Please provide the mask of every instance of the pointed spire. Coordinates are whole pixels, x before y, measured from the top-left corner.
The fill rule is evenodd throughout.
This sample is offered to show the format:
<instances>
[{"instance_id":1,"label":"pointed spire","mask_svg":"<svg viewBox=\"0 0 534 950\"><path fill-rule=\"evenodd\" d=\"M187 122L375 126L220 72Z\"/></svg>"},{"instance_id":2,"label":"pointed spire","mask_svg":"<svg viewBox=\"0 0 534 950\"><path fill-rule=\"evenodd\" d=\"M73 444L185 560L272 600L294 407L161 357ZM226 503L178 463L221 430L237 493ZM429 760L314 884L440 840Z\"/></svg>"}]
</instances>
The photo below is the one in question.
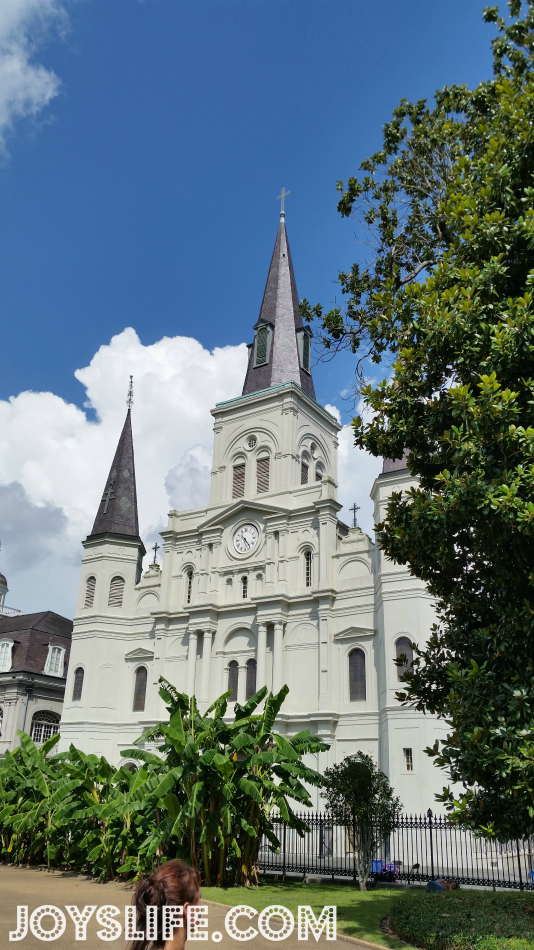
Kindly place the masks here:
<instances>
[{"instance_id":1,"label":"pointed spire","mask_svg":"<svg viewBox=\"0 0 534 950\"><path fill-rule=\"evenodd\" d=\"M302 319L298 306L298 296L288 240L285 225L285 212L283 208L283 199L289 193L282 189L282 207L278 232L266 284L258 322L255 327L256 334L263 324L269 326L271 335L267 348L267 359L262 363L258 362L255 343L249 346L249 362L243 390L243 395L293 380L306 392L315 398L314 386L309 366L309 356L303 357L304 352L309 353L309 328L303 326ZM304 342L304 336L308 336L308 341Z\"/></svg>"},{"instance_id":2,"label":"pointed spire","mask_svg":"<svg viewBox=\"0 0 534 950\"><path fill-rule=\"evenodd\" d=\"M132 378L131 377L127 403L128 407L127 415L97 514L90 537L103 534L113 534L139 538L139 533L133 443L131 423L131 406L133 402Z\"/></svg>"}]
</instances>

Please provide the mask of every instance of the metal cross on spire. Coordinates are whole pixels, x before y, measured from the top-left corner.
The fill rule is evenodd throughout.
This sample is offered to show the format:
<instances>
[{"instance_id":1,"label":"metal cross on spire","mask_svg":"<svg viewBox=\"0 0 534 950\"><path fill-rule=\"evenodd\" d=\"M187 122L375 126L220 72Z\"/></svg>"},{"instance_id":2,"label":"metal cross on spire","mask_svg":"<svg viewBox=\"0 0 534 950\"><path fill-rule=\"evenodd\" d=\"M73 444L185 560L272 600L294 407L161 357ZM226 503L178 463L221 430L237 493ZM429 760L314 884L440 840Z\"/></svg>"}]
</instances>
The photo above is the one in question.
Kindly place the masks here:
<instances>
[{"instance_id":1,"label":"metal cross on spire","mask_svg":"<svg viewBox=\"0 0 534 950\"><path fill-rule=\"evenodd\" d=\"M358 527L357 518L357 511L360 510L360 506L356 505L356 503L354 503L352 507L348 510L353 514L353 526L354 528Z\"/></svg>"},{"instance_id":2,"label":"metal cross on spire","mask_svg":"<svg viewBox=\"0 0 534 950\"><path fill-rule=\"evenodd\" d=\"M285 198L292 192L284 190L286 189L282 186L281 193L275 200L281 200L280 214L283 215L285 214Z\"/></svg>"},{"instance_id":3,"label":"metal cross on spire","mask_svg":"<svg viewBox=\"0 0 534 950\"><path fill-rule=\"evenodd\" d=\"M133 377L134 376L130 375L130 379L127 397L127 403L128 411L130 411L132 407L134 402L133 385Z\"/></svg>"},{"instance_id":4,"label":"metal cross on spire","mask_svg":"<svg viewBox=\"0 0 534 950\"><path fill-rule=\"evenodd\" d=\"M154 552L154 558L152 563L155 565L158 563L157 558L157 552L160 548L160 546L156 542L152 549Z\"/></svg>"}]
</instances>

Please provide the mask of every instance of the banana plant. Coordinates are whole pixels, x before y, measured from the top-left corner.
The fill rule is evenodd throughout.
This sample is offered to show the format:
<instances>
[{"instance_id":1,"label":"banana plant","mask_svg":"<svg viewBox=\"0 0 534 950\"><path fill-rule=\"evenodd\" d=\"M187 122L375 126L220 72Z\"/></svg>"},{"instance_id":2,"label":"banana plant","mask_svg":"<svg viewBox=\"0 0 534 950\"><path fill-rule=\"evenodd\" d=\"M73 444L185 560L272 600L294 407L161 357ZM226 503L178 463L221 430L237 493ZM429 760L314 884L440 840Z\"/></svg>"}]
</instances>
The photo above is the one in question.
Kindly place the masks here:
<instances>
[{"instance_id":1,"label":"banana plant","mask_svg":"<svg viewBox=\"0 0 534 950\"><path fill-rule=\"evenodd\" d=\"M264 686L245 705L235 704L233 721L228 721L227 706L230 693L223 693L203 715L199 711L195 698L180 692L162 677L160 693L167 705L170 720L146 731L136 744L156 743L158 755L141 748L127 750L126 754L144 763L143 777L130 792L124 811L139 809L139 802L152 802L161 818L146 846L153 854L158 846L167 854L185 857L200 870L204 883L224 886L230 877L235 883L247 886L257 883L257 863L261 839L264 834L274 850L281 847L273 828L279 816L302 836L309 828L294 812L294 804L311 808L312 802L306 786L321 786L323 780L319 773L304 764L302 756L329 748L306 730L290 738L274 732L274 723L289 689L285 685L277 695L268 694ZM256 711L265 698L263 712Z\"/></svg>"}]
</instances>

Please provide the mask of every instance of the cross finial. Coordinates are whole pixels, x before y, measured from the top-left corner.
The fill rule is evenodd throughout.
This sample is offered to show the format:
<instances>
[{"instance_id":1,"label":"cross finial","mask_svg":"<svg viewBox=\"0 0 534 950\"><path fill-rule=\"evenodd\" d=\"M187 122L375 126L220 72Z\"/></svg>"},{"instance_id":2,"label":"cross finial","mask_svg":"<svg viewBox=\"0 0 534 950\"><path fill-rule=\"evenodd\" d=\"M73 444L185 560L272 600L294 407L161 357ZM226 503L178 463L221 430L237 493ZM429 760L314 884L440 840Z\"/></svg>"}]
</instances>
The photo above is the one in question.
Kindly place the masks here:
<instances>
[{"instance_id":1,"label":"cross finial","mask_svg":"<svg viewBox=\"0 0 534 950\"><path fill-rule=\"evenodd\" d=\"M280 216L285 216L285 198L292 192L284 190L286 189L282 186L281 193L275 200L281 200Z\"/></svg>"},{"instance_id":2,"label":"cross finial","mask_svg":"<svg viewBox=\"0 0 534 950\"><path fill-rule=\"evenodd\" d=\"M127 405L129 412L132 407L134 402L133 389L133 377L134 376L130 375L130 379L127 397Z\"/></svg>"},{"instance_id":3,"label":"cross finial","mask_svg":"<svg viewBox=\"0 0 534 950\"><path fill-rule=\"evenodd\" d=\"M348 510L353 514L353 526L354 528L358 527L357 520L357 511L360 510L360 506L356 505L356 503L354 503L352 507Z\"/></svg>"},{"instance_id":4,"label":"cross finial","mask_svg":"<svg viewBox=\"0 0 534 950\"><path fill-rule=\"evenodd\" d=\"M160 547L156 542L152 549L154 552L154 558L152 563L155 565L158 563L157 560L157 551L158 551Z\"/></svg>"}]
</instances>

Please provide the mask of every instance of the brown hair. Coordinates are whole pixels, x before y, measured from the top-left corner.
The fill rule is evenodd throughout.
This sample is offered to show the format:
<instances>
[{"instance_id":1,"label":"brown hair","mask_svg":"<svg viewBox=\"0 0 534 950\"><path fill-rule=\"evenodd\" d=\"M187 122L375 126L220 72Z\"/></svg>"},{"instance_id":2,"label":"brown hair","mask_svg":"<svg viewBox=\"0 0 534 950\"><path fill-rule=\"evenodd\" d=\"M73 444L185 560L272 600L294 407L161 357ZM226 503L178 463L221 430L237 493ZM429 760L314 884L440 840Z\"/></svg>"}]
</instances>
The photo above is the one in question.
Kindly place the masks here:
<instances>
[{"instance_id":1,"label":"brown hair","mask_svg":"<svg viewBox=\"0 0 534 950\"><path fill-rule=\"evenodd\" d=\"M133 900L137 913L137 928L146 934L147 920L146 910L149 905L158 907L157 928L157 938L153 941L145 939L134 941L131 945L131 950L146 950L151 943L154 949L165 947L162 931L162 907L169 905L181 906L187 903L192 904L196 903L200 896L200 878L197 870L181 860L172 860L162 864L148 877L139 881L136 887Z\"/></svg>"}]
</instances>

